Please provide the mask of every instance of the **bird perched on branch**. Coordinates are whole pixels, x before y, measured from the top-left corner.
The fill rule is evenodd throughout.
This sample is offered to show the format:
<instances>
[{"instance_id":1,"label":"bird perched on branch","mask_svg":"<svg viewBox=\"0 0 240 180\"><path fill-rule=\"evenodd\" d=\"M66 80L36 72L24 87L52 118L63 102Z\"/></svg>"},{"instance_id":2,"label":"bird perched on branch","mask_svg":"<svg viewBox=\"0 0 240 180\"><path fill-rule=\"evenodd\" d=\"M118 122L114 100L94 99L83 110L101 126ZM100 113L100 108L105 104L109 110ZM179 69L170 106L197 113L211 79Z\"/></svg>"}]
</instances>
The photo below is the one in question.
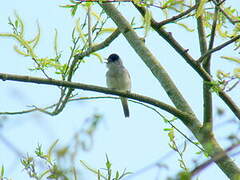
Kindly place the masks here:
<instances>
[{"instance_id":1,"label":"bird perched on branch","mask_svg":"<svg viewBox=\"0 0 240 180\"><path fill-rule=\"evenodd\" d=\"M108 70L106 74L106 79L107 85L109 88L123 91L130 91L131 89L131 79L129 73L125 67L123 65L122 61L118 55L116 54L111 54L107 59L107 64ZM125 117L129 117L129 110L128 105L127 98L123 97L120 97Z\"/></svg>"}]
</instances>

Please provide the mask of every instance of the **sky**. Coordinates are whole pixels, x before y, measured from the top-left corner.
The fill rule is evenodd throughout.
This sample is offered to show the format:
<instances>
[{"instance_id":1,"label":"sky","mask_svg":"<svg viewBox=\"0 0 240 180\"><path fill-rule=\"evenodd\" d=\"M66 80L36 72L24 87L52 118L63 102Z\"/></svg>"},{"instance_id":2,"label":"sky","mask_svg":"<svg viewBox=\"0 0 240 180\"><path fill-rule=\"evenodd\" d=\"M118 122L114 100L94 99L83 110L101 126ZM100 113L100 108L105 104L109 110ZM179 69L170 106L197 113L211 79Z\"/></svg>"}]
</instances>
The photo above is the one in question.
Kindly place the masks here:
<instances>
[{"instance_id":1,"label":"sky","mask_svg":"<svg viewBox=\"0 0 240 180\"><path fill-rule=\"evenodd\" d=\"M125 119L119 102L111 99L100 99L72 102L68 104L62 113L56 116L51 116L37 112L22 115L1 117L4 121L1 128L0 149L0 164L4 164L6 176L15 180L24 179L30 179L20 164L20 158L13 149L24 155L28 154L33 155L36 147L40 143L45 150L58 138L57 148L68 144L73 138L75 133L79 131L84 124L86 118L90 117L94 113L99 113L103 115L103 121L95 133L93 148L88 152L80 151L75 164L82 172L81 177L88 179L97 179L94 175L81 165L79 161L83 160L96 169L105 167L106 153L113 166L113 169L120 171L126 169L131 172L140 172L126 178L124 180L135 180L154 179L158 174L160 178L176 175L180 171L177 153L171 153L167 132L163 129L171 127L151 110L143 106L129 102L130 118ZM54 31L58 29L59 39L59 48L63 54L62 59L67 58L70 52L69 48L71 44L71 34L77 18L83 21L82 11L77 12L76 17L72 17L69 11L58 6L69 3L68 1L46 0L39 1L21 0L23 1L14 0L10 1L4 1L0 7L0 33L10 32L11 28L8 24L8 17L14 18L15 12L20 16L25 24L26 38L31 39L37 31L37 23L41 29L41 40L36 52L43 57L51 57L53 53ZM146 40L146 44L169 74L198 117L202 120L202 89L201 80L197 75L169 45L154 32L150 32ZM122 59L125 66L130 73L132 81L132 92L149 96L167 103L172 104L159 83L130 46L121 34L110 46L98 52L104 57L112 53L118 53ZM1 81L0 98L2 102L0 108L1 112L8 111L16 111L20 109L28 109L32 104L42 107L50 105L56 102L59 96L58 88L40 85L6 81ZM14 40L0 37L0 44L1 64L0 69L1 73L7 73L43 77L41 73L28 70L34 65L31 59L18 54L13 50ZM78 82L102 86L106 86L105 81L106 66L93 56L86 57L86 63L81 64L74 78L74 82ZM196 58L199 54L196 32L190 33L185 30L171 24L167 30L174 33L174 37ZM234 124L229 123L225 126L221 126L214 131L222 146L226 147L230 144L225 138L232 132L237 132L238 128ZM197 155L198 149L187 142L187 150L184 154L188 167L193 168L192 158L202 162L207 159L202 155ZM213 164L197 176L199 179L214 178L223 180L228 178ZM231 70L236 67L236 64L230 63L219 58L220 53L215 53L213 73L218 69ZM127 2L120 9L125 16L132 17L137 13ZM167 169L152 168L140 171L159 160L168 165ZM233 115L227 112L221 119L214 114L217 125L232 119ZM79 97L103 96L103 94L78 90ZM173 124L190 137L192 136L188 129L178 120ZM214 108L220 107L225 108L221 100L214 94ZM177 142L181 145L185 140L181 135L176 134ZM234 98L239 98L239 92L230 92ZM160 110L158 110L171 120L172 116ZM10 149L4 138L15 147ZM224 53L231 54L230 48L225 48ZM111 22L108 27L116 27ZM235 157L235 161L239 163L239 157ZM99 6L95 5L96 10L99 10ZM138 32L140 36L143 32Z\"/></svg>"}]
</instances>

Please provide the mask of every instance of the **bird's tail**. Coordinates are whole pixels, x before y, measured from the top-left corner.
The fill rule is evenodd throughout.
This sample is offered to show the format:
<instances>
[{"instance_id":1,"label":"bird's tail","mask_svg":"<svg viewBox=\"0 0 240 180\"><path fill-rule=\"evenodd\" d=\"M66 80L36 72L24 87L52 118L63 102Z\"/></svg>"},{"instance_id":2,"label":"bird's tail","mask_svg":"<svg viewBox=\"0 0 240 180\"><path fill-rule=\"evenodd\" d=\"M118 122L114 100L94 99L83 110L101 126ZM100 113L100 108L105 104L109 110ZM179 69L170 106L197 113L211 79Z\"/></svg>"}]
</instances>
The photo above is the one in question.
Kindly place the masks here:
<instances>
[{"instance_id":1,"label":"bird's tail","mask_svg":"<svg viewBox=\"0 0 240 180\"><path fill-rule=\"evenodd\" d=\"M127 98L120 97L123 109L125 117L129 117L130 114L129 111L128 105Z\"/></svg>"}]
</instances>

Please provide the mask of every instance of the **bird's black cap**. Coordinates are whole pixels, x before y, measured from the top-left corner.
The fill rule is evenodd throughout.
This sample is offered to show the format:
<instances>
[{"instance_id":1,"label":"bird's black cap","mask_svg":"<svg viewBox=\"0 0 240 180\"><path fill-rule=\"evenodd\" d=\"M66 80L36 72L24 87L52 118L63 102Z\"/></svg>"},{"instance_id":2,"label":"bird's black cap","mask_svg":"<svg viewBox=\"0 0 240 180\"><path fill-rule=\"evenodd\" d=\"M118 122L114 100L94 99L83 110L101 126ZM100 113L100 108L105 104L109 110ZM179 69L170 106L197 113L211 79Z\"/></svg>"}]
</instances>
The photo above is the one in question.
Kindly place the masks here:
<instances>
[{"instance_id":1,"label":"bird's black cap","mask_svg":"<svg viewBox=\"0 0 240 180\"><path fill-rule=\"evenodd\" d=\"M119 60L119 56L116 54L112 54L108 57L107 61L108 59L108 62L114 62L118 60Z\"/></svg>"}]
</instances>

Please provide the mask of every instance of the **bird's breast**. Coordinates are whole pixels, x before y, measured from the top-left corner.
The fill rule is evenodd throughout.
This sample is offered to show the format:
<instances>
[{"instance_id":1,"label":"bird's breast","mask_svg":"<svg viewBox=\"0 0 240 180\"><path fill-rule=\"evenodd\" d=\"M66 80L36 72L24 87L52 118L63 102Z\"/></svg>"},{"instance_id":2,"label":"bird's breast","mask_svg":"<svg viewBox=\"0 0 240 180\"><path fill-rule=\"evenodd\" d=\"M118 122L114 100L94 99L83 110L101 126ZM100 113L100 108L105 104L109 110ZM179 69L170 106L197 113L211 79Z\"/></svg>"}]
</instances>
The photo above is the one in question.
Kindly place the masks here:
<instances>
[{"instance_id":1,"label":"bird's breast","mask_svg":"<svg viewBox=\"0 0 240 180\"><path fill-rule=\"evenodd\" d=\"M107 87L120 90L125 90L123 91L130 90L131 88L131 82L129 74L125 68L123 68L121 69L113 70L109 69L106 74Z\"/></svg>"}]
</instances>

